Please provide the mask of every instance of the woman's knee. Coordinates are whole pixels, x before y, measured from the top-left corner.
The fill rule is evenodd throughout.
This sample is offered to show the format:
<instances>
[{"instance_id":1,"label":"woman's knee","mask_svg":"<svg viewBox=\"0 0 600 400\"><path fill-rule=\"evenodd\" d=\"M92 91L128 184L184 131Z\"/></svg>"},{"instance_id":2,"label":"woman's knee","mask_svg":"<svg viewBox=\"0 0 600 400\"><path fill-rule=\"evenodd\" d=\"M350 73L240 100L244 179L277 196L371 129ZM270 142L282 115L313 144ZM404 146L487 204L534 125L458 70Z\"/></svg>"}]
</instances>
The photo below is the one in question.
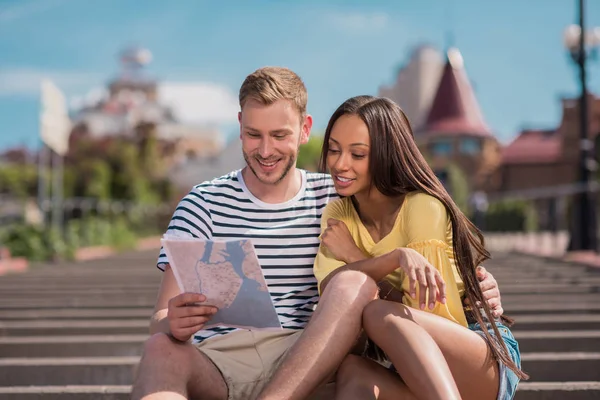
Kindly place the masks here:
<instances>
[{"instance_id":1,"label":"woman's knee","mask_svg":"<svg viewBox=\"0 0 600 400\"><path fill-rule=\"evenodd\" d=\"M399 303L387 301L381 299L377 299L370 302L363 310L363 325L366 329L376 327L380 328L386 323L392 321L398 322L407 319L411 319L409 307Z\"/></svg>"},{"instance_id":2,"label":"woman's knee","mask_svg":"<svg viewBox=\"0 0 600 400\"><path fill-rule=\"evenodd\" d=\"M327 289L331 292L336 292L338 296L353 298L359 297L366 302L375 298L378 290L377 285L374 280L365 274L359 271L347 270L336 274L327 285Z\"/></svg>"}]
</instances>

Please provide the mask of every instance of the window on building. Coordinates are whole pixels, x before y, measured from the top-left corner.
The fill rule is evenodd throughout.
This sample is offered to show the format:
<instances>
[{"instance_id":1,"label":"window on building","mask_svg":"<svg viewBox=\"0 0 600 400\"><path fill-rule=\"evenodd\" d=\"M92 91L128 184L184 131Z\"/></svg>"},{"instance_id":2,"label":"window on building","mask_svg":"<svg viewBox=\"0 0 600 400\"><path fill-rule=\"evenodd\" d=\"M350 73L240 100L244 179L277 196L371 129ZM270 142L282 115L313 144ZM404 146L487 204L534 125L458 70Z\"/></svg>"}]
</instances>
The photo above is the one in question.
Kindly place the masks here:
<instances>
[{"instance_id":1,"label":"window on building","mask_svg":"<svg viewBox=\"0 0 600 400\"><path fill-rule=\"evenodd\" d=\"M447 156L451 155L453 151L452 146L452 142L448 140L444 140L442 141L437 141L432 144L431 150L433 154L433 155L440 156Z\"/></svg>"},{"instance_id":2,"label":"window on building","mask_svg":"<svg viewBox=\"0 0 600 400\"><path fill-rule=\"evenodd\" d=\"M481 151L481 142L479 139L471 138L465 138L460 141L460 152L463 154L475 155L480 153Z\"/></svg>"}]
</instances>

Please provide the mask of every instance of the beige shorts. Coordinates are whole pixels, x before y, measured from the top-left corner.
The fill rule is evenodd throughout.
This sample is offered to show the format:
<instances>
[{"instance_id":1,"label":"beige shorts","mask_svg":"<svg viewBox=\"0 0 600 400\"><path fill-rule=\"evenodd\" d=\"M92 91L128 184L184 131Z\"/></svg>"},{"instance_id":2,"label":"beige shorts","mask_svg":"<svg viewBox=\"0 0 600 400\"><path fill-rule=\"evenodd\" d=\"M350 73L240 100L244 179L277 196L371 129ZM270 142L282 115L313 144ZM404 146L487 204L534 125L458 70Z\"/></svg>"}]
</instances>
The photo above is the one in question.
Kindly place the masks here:
<instances>
[{"instance_id":1,"label":"beige shorts","mask_svg":"<svg viewBox=\"0 0 600 400\"><path fill-rule=\"evenodd\" d=\"M276 331L252 331L242 330L205 340L195 346L212 360L223 376L228 388L228 400L252 400L259 394L283 359L287 352L301 335L302 331L285 329Z\"/></svg>"}]
</instances>

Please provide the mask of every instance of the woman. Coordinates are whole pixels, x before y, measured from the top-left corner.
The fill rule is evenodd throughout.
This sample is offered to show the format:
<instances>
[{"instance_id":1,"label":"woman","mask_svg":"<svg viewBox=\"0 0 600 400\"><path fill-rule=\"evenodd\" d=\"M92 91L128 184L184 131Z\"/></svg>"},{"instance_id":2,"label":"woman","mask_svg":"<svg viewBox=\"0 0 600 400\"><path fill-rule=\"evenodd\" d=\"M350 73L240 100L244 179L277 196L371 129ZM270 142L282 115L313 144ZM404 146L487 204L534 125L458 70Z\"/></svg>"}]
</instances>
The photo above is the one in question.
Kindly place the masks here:
<instances>
[{"instance_id":1,"label":"woman","mask_svg":"<svg viewBox=\"0 0 600 400\"><path fill-rule=\"evenodd\" d=\"M395 399L399 398L440 399L511 399L520 378L528 378L521 370L518 346L508 328L494 318L477 282L475 266L489 257L480 232L460 211L426 162L415 144L409 122L400 108L389 99L359 96L346 100L331 117L325 134L321 167L327 167L342 198L328 205L322 216L322 245L315 262L314 271L322 291L335 273L350 267L345 265L366 258L388 254L399 262L364 272L389 289L380 291L380 299L371 302L363 314L363 327L368 336L389 358L398 374L366 358L349 355L338 371L336 397L342 399ZM462 308L464 302L482 306L474 311ZM385 299L398 291L405 295L392 301ZM444 283L446 296L441 299L440 290Z\"/></svg>"}]
</instances>

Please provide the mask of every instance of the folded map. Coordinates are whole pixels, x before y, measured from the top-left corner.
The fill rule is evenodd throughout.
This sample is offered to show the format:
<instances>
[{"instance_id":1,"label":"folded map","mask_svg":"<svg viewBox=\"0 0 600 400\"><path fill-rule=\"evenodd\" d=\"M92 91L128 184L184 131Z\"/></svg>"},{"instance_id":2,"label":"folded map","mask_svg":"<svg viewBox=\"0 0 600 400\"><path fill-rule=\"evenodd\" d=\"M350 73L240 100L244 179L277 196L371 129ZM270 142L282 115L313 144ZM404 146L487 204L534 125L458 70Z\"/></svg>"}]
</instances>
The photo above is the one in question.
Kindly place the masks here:
<instances>
[{"instance_id":1,"label":"folded map","mask_svg":"<svg viewBox=\"0 0 600 400\"><path fill-rule=\"evenodd\" d=\"M201 293L208 299L203 303L217 307L218 311L204 327L208 328L219 326L234 327L248 329L281 329L281 325L275 309L253 245L250 240L215 241L169 236L165 235L161 241L181 292Z\"/></svg>"}]
</instances>

